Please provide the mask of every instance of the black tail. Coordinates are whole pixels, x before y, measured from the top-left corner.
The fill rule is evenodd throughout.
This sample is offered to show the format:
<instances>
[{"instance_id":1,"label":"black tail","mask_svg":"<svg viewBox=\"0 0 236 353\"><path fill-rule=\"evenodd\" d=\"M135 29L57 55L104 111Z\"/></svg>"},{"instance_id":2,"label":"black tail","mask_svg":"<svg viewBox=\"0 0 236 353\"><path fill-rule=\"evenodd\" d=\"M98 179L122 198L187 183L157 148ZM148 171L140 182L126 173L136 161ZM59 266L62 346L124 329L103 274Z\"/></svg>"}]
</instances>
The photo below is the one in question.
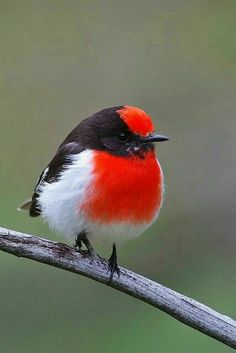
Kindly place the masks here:
<instances>
[{"instance_id":1,"label":"black tail","mask_svg":"<svg viewBox=\"0 0 236 353\"><path fill-rule=\"evenodd\" d=\"M40 215L40 211L37 206L36 201L35 199L28 199L21 205L16 209L19 211L29 211L29 215L32 217L35 217Z\"/></svg>"}]
</instances>

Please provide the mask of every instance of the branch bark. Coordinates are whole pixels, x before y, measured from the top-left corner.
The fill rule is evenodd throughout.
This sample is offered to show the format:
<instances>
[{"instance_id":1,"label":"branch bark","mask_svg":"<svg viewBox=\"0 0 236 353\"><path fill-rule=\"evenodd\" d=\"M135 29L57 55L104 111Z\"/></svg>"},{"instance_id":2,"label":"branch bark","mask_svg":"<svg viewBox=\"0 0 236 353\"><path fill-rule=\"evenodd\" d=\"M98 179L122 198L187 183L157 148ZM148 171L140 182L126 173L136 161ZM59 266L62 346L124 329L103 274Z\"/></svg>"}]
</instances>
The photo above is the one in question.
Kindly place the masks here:
<instances>
[{"instance_id":1,"label":"branch bark","mask_svg":"<svg viewBox=\"0 0 236 353\"><path fill-rule=\"evenodd\" d=\"M120 267L120 277L113 276L113 280L109 285L109 274L107 270L108 266L106 260L102 261L98 256L90 257L86 257L77 252L71 247L62 243L54 242L31 235L26 234L0 227L0 250L17 256L26 258L43 263L85 276L110 286L131 296L141 300L167 313L178 320L191 327L231 347L236 349L236 321L215 311L208 307L188 297L174 291L126 269Z\"/></svg>"}]
</instances>

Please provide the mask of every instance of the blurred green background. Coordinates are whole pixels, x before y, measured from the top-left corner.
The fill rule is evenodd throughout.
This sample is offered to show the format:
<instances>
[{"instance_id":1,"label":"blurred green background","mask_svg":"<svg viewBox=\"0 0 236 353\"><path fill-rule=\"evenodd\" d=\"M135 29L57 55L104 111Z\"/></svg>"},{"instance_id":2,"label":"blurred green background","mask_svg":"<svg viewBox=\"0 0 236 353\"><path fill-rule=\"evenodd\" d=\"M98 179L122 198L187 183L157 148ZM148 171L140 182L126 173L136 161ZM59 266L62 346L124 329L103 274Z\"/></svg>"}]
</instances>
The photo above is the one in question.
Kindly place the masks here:
<instances>
[{"instance_id":1,"label":"blurred green background","mask_svg":"<svg viewBox=\"0 0 236 353\"><path fill-rule=\"evenodd\" d=\"M0 0L0 16L1 70L0 74L1 96L0 225L62 241L61 237L53 233L38 219L31 219L24 213L16 213L16 207L30 195L37 178L66 134L84 117L105 107L122 104L138 105L153 116L157 129L172 138L169 142L158 146L159 157L164 171L167 188L166 199L158 221L144 236L125 244L119 250L119 263L152 279L205 303L218 311L236 318L236 236L235 232L236 200L235 178L236 174L236 100L236 1L179 0L113 1L37 0L27 1ZM91 280L40 264L0 253L0 353L74 353L129 353L230 352L230 348L187 327L158 310ZM107 257L111 250L101 246L100 253Z\"/></svg>"}]
</instances>

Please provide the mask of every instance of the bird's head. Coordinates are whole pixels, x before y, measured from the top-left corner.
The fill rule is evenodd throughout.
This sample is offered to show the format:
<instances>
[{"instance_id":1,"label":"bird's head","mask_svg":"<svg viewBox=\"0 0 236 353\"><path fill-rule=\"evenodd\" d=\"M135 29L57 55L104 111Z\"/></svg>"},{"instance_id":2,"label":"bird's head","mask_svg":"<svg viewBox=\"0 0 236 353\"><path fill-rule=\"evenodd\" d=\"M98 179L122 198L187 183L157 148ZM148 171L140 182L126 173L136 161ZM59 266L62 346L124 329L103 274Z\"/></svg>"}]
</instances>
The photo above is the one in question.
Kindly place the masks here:
<instances>
[{"instance_id":1,"label":"bird's head","mask_svg":"<svg viewBox=\"0 0 236 353\"><path fill-rule=\"evenodd\" d=\"M168 140L168 138L155 132L152 120L150 116L142 110L136 107L124 105L126 106L107 108L98 112L81 122L80 127L80 132L83 133L83 140L85 147L94 149L106 151L114 155L121 156L136 156L142 158L144 157L146 152L154 150L154 142L160 142Z\"/></svg>"}]
</instances>

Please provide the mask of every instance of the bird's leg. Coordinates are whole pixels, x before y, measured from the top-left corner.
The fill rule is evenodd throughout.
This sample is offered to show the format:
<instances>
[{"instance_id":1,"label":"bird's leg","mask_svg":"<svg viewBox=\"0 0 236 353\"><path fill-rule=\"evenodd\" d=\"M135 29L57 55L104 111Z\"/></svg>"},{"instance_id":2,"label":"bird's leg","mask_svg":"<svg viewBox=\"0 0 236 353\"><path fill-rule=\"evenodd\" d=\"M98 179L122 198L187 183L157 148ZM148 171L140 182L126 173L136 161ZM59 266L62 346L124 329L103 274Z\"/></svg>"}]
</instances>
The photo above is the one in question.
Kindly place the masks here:
<instances>
[{"instance_id":1,"label":"bird's leg","mask_svg":"<svg viewBox=\"0 0 236 353\"><path fill-rule=\"evenodd\" d=\"M88 239L85 232L84 232L83 236L82 241L86 247L90 255L94 254L94 252L95 254L94 249L91 243Z\"/></svg>"},{"instance_id":2,"label":"bird's leg","mask_svg":"<svg viewBox=\"0 0 236 353\"><path fill-rule=\"evenodd\" d=\"M117 274L119 278L120 274L120 270L117 263L117 259L116 244L114 243L113 242L112 253L108 261L108 269L110 272L110 278L109 283L112 282L113 276L116 271Z\"/></svg>"},{"instance_id":3,"label":"bird's leg","mask_svg":"<svg viewBox=\"0 0 236 353\"><path fill-rule=\"evenodd\" d=\"M75 240L75 244L73 244L74 248L79 248L79 253L81 251L82 247L82 243L80 239L80 233Z\"/></svg>"},{"instance_id":4,"label":"bird's leg","mask_svg":"<svg viewBox=\"0 0 236 353\"><path fill-rule=\"evenodd\" d=\"M88 255L92 255L94 254L94 250L92 245L88 239L86 235L86 232L80 232L77 237L75 242L74 247L78 247L81 254ZM87 250L82 250L82 243L86 246Z\"/></svg>"}]
</instances>

